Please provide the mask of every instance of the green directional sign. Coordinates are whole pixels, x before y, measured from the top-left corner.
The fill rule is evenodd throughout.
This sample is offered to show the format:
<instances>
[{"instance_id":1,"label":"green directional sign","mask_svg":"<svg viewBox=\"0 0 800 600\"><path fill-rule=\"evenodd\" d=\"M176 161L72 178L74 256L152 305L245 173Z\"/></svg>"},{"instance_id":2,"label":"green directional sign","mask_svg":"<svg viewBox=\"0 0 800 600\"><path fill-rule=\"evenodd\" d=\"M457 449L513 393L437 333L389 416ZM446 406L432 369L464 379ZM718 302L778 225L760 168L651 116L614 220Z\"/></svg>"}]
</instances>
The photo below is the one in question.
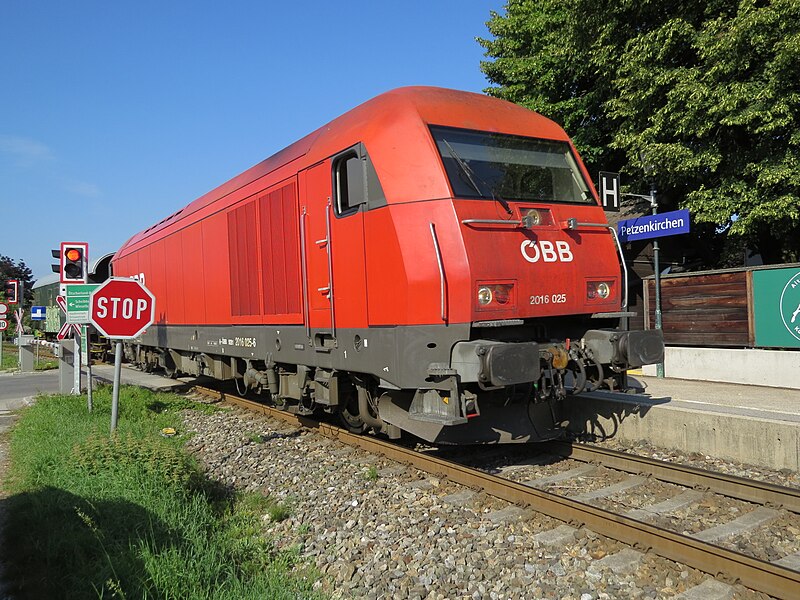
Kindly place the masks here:
<instances>
[{"instance_id":1,"label":"green directional sign","mask_svg":"<svg viewBox=\"0 0 800 600\"><path fill-rule=\"evenodd\" d=\"M753 309L755 329L755 342L757 347L800 348L800 265L788 268L753 271Z\"/></svg>"},{"instance_id":2,"label":"green directional sign","mask_svg":"<svg viewBox=\"0 0 800 600\"><path fill-rule=\"evenodd\" d=\"M67 310L66 323L86 324L90 322L89 315L90 302L89 301L91 294L100 284L69 284L65 286L66 290L65 295Z\"/></svg>"}]
</instances>

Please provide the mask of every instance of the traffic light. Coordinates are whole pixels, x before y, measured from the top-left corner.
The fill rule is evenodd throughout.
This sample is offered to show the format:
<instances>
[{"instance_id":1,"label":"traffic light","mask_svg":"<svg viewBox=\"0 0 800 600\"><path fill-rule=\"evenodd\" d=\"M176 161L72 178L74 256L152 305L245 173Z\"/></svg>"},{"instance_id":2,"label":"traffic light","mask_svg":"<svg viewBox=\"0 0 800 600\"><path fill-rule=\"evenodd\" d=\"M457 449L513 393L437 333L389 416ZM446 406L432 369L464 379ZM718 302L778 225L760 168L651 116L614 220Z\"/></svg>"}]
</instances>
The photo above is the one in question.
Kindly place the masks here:
<instances>
[{"instance_id":1,"label":"traffic light","mask_svg":"<svg viewBox=\"0 0 800 600\"><path fill-rule=\"evenodd\" d=\"M62 242L61 244L60 251L53 250L52 253L55 258L59 258L60 262L58 270L61 283L86 283L88 272L88 243Z\"/></svg>"},{"instance_id":2,"label":"traffic light","mask_svg":"<svg viewBox=\"0 0 800 600\"><path fill-rule=\"evenodd\" d=\"M17 304L19 301L19 280L7 280L4 286L5 295L5 299L7 304Z\"/></svg>"},{"instance_id":3,"label":"traffic light","mask_svg":"<svg viewBox=\"0 0 800 600\"><path fill-rule=\"evenodd\" d=\"M61 273L61 267L60 263L61 257L61 249L52 249L51 252L53 258L59 261L59 264L51 264L51 268L54 273Z\"/></svg>"}]
</instances>

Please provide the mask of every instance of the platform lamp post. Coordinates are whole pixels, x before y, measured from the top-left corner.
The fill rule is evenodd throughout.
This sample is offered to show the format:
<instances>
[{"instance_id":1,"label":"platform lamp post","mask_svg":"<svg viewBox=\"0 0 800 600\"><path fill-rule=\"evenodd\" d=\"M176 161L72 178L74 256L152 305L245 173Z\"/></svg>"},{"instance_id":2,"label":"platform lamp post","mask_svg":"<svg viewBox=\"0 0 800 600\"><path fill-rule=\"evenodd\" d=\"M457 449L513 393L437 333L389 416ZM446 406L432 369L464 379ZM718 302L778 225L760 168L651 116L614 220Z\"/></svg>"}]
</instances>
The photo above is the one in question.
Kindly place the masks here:
<instances>
[{"instance_id":1,"label":"platform lamp post","mask_svg":"<svg viewBox=\"0 0 800 600\"><path fill-rule=\"evenodd\" d=\"M659 243L657 238L653 238L653 245L654 283L655 289L655 329L662 330L661 286L660 271ZM645 174L650 181L650 194L647 198L650 203L652 211L652 215L656 216L658 211L657 192L653 175L654 165L648 161L645 153L641 151L640 158ZM664 365L663 361L656 364L656 373L658 378L664 378Z\"/></svg>"}]
</instances>

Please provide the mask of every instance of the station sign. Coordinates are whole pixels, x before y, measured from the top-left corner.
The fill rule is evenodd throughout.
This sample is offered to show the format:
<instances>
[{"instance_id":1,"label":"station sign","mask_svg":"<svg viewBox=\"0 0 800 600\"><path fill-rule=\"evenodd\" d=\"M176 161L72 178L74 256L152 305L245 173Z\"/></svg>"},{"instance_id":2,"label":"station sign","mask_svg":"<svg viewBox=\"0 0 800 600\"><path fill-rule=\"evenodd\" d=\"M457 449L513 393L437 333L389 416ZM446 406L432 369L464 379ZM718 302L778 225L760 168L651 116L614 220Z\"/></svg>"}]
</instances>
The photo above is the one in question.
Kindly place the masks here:
<instances>
[{"instance_id":1,"label":"station sign","mask_svg":"<svg viewBox=\"0 0 800 600\"><path fill-rule=\"evenodd\" d=\"M679 210L653 215L649 215L633 219L618 221L618 236L621 243L688 233L690 229L690 216L688 210Z\"/></svg>"},{"instance_id":2,"label":"station sign","mask_svg":"<svg viewBox=\"0 0 800 600\"><path fill-rule=\"evenodd\" d=\"M31 320L40 321L44 321L46 318L46 306L31 306Z\"/></svg>"}]
</instances>

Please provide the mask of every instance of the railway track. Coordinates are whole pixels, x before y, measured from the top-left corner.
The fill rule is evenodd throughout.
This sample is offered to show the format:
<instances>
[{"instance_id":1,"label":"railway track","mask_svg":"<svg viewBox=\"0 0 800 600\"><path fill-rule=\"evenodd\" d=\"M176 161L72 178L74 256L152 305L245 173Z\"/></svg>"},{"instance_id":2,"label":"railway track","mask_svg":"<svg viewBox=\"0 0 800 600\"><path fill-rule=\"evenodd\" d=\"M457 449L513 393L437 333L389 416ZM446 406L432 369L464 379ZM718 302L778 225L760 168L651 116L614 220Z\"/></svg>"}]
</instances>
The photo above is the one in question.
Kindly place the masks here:
<instances>
[{"instance_id":1,"label":"railway track","mask_svg":"<svg viewBox=\"0 0 800 600\"><path fill-rule=\"evenodd\" d=\"M322 435L379 455L509 502L530 508L576 527L582 526L609 538L686 565L720 578L778 598L800 598L800 574L795 563L788 561L794 568L756 558L713 543L719 539L711 535L687 535L648 522L649 511L618 511L597 506L604 493L588 492L570 497L547 491L548 483L568 478L571 474L515 482L510 474L529 465L508 465L490 472L370 436L357 435L330 424L284 412L253 401L207 388L193 388L197 393L287 422L295 426L310 428ZM762 511L800 513L800 490L760 482L580 444L553 442L537 448L550 455L578 461L586 466L571 471L586 473L595 468L611 468L639 479L654 479L685 488L695 493L711 493L764 506ZM616 487L621 491L627 483Z\"/></svg>"}]
</instances>

